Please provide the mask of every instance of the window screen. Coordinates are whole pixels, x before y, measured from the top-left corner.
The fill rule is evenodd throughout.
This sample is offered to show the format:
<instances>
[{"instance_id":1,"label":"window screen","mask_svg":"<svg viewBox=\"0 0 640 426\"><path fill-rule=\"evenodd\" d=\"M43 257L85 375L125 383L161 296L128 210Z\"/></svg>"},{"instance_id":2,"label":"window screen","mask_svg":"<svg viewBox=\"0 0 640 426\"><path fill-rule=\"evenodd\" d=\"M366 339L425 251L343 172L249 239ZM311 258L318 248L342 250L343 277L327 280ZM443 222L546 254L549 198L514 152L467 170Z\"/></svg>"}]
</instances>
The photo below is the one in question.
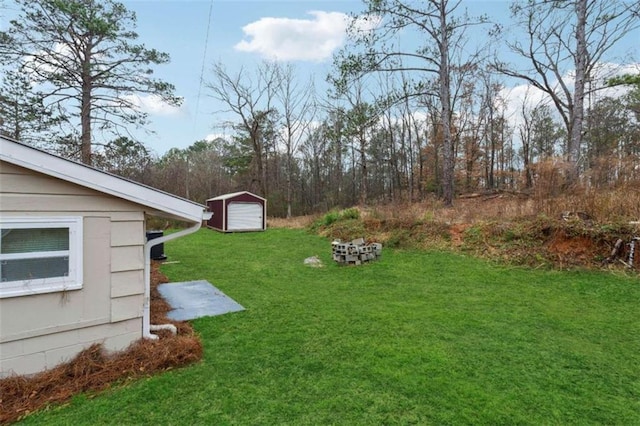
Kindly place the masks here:
<instances>
[{"instance_id":1,"label":"window screen","mask_svg":"<svg viewBox=\"0 0 640 426\"><path fill-rule=\"evenodd\" d=\"M47 229L43 228L10 229L2 229L2 237L0 243L0 253L4 254L54 251L69 250L69 228L51 228Z\"/></svg>"}]
</instances>

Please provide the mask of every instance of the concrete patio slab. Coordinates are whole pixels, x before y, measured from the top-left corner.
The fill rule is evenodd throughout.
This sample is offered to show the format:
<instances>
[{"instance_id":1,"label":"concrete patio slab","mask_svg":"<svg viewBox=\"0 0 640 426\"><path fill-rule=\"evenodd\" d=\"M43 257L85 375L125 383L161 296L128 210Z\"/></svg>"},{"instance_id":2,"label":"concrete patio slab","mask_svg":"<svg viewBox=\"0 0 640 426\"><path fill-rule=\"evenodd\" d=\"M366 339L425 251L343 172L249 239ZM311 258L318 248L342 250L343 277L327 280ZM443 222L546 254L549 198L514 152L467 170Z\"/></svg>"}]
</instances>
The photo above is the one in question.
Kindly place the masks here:
<instances>
[{"instance_id":1,"label":"concrete patio slab","mask_svg":"<svg viewBox=\"0 0 640 426\"><path fill-rule=\"evenodd\" d=\"M173 309L166 315L170 319L180 321L189 320L206 316L211 316L220 315L231 312L244 311L243 307L207 281L206 280L195 281L161 284L157 287L160 293Z\"/></svg>"}]
</instances>

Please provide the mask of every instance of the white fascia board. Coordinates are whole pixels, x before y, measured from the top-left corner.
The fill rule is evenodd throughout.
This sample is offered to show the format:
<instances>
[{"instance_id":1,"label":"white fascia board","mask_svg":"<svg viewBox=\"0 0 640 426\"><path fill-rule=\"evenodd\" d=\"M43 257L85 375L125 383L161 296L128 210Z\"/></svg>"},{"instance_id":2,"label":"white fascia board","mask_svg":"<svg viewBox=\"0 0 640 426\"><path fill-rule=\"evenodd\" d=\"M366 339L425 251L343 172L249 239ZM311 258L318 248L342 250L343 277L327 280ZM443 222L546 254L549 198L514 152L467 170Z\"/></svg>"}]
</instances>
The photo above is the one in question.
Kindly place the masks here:
<instances>
[{"instance_id":1,"label":"white fascia board","mask_svg":"<svg viewBox=\"0 0 640 426\"><path fill-rule=\"evenodd\" d=\"M243 194L248 193L248 191L241 191L239 192L229 193L221 195L216 197L210 198L205 201L209 202L207 201L225 200L232 197Z\"/></svg>"},{"instance_id":2,"label":"white fascia board","mask_svg":"<svg viewBox=\"0 0 640 426\"><path fill-rule=\"evenodd\" d=\"M158 190L111 174L80 163L75 162L5 138L0 137L0 159L9 163L89 188L104 193L148 207L155 212L165 214L177 219L193 222L202 222L206 207L202 205Z\"/></svg>"},{"instance_id":3,"label":"white fascia board","mask_svg":"<svg viewBox=\"0 0 640 426\"><path fill-rule=\"evenodd\" d=\"M248 194L252 196L260 199L264 201L266 201L266 199L262 197L248 191L238 191L240 192L228 193L230 194L225 194L212 198L206 200L206 202L211 201L222 200L226 200L233 197L244 194Z\"/></svg>"}]
</instances>

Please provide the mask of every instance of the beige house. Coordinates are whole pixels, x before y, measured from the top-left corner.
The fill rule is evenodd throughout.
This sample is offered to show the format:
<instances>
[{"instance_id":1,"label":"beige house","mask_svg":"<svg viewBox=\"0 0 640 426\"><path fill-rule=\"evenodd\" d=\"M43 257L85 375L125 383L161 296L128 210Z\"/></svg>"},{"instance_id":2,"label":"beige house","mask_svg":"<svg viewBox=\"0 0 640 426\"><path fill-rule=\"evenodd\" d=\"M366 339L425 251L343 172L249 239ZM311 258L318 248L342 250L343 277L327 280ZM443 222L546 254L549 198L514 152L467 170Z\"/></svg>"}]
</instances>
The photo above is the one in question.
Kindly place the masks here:
<instances>
[{"instance_id":1,"label":"beige house","mask_svg":"<svg viewBox=\"0 0 640 426\"><path fill-rule=\"evenodd\" d=\"M83 349L96 342L101 343L109 350L121 350L140 337L155 338L153 325L149 324L150 251L152 246L197 230L210 215L204 206L45 152L0 136L0 377L12 374L29 374L44 370L71 358ZM192 223L192 228L146 242L145 214L170 218Z\"/></svg>"}]
</instances>

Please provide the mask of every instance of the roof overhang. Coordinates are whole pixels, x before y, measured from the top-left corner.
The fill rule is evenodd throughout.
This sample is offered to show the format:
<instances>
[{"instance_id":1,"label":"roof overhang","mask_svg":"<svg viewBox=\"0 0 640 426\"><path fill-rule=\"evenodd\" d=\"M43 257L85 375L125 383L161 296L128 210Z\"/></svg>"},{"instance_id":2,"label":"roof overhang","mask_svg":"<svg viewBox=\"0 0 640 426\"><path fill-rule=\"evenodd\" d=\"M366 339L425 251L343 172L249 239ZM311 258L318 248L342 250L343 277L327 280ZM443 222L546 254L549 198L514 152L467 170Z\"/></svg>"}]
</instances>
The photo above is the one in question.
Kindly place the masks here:
<instances>
[{"instance_id":1,"label":"roof overhang","mask_svg":"<svg viewBox=\"0 0 640 426\"><path fill-rule=\"evenodd\" d=\"M263 201L263 202L267 202L265 198L257 195L248 191L240 191L238 192L230 193L207 199L206 202L213 201L226 200L241 195L246 194L259 199Z\"/></svg>"},{"instance_id":2,"label":"roof overhang","mask_svg":"<svg viewBox=\"0 0 640 426\"><path fill-rule=\"evenodd\" d=\"M146 213L183 221L194 222L199 222L211 216L206 210L206 206L191 201L153 188L74 161L63 158L7 138L0 135L0 160L41 173L135 203L145 207Z\"/></svg>"}]
</instances>

